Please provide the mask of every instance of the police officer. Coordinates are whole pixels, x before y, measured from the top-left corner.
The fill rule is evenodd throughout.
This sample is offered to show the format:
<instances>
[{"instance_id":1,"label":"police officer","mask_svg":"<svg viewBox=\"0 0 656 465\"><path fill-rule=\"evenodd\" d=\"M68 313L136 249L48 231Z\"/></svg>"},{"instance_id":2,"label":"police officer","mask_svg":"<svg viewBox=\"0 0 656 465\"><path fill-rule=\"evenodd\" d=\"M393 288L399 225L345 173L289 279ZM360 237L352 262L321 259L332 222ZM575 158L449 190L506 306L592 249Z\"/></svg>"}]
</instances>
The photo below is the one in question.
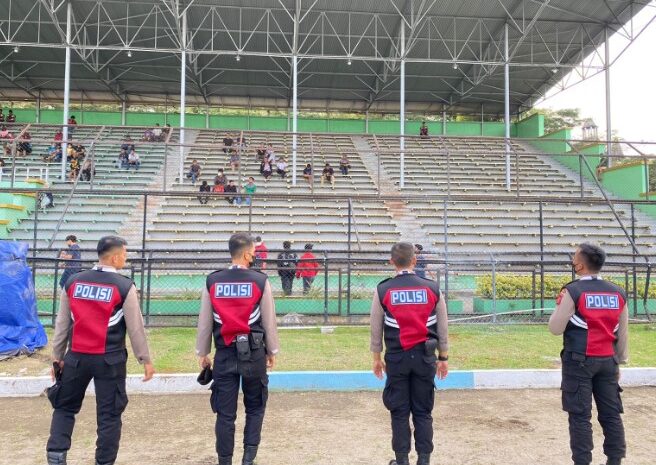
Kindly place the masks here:
<instances>
[{"instance_id":1,"label":"police officer","mask_svg":"<svg viewBox=\"0 0 656 465\"><path fill-rule=\"evenodd\" d=\"M564 347L561 353L562 363L562 406L569 416L569 428L572 459L575 465L589 465L592 461L593 437L591 419L592 397L594 396L605 440L603 446L608 465L620 465L626 451L625 437L623 423L620 415L623 411L620 395L621 389L618 383L620 374L618 364L627 362L628 356L627 336L628 332L628 311L625 291L617 285L603 280L599 275L606 258L605 252L595 244L583 243L577 249L572 262L573 268L579 278L564 287L558 297L556 308L549 321L549 330L555 335L564 335Z\"/></svg>"},{"instance_id":2,"label":"police officer","mask_svg":"<svg viewBox=\"0 0 656 465\"><path fill-rule=\"evenodd\" d=\"M202 293L198 327L196 350L201 368L212 366L209 356L212 338L216 349L213 366L213 382L210 402L212 409L217 415L215 427L216 439L216 450L220 465L231 465L234 448L235 423L239 388L241 384L246 414L242 465L253 465L261 438L261 432L268 395L268 380L267 369L273 368L279 347L274 303L270 283L264 273L251 269L256 254L254 240L247 234L239 233L231 236L228 245L233 264L227 269L217 271L209 275Z\"/></svg>"},{"instance_id":3,"label":"police officer","mask_svg":"<svg viewBox=\"0 0 656 465\"><path fill-rule=\"evenodd\" d=\"M396 459L391 461L389 465L408 465L411 446L411 435L409 419L411 413L415 429L415 448L418 455L417 465L429 465L433 446L432 412L434 404L434 379L437 372L438 379L444 379L448 373L448 325L446 304L437 282L417 276L413 271L417 261L413 245L404 241L394 245L391 250L391 262L396 270L396 276L382 281L377 287L371 307L371 351L373 355L373 372L381 380L385 371L387 376L383 397L384 406L391 412L392 436L392 446ZM385 342L385 357L382 361L383 337ZM435 355L436 348L439 355Z\"/></svg>"},{"instance_id":4,"label":"police officer","mask_svg":"<svg viewBox=\"0 0 656 465\"><path fill-rule=\"evenodd\" d=\"M57 317L53 342L54 379L55 371L60 372L54 389L49 389L49 398L54 408L49 439L47 445L47 459L49 465L65 465L67 452L70 448L76 413L80 411L87 387L93 378L96 394L98 432L95 461L96 465L113 465L117 456L122 425L121 416L128 402L126 391L126 332L129 333L132 349L139 363L144 365L144 381L150 380L154 373L146 339L142 316L135 287L131 280L117 273L126 263L126 241L119 237L107 236L100 239L97 246L99 261L95 268L72 275L65 284Z\"/></svg>"}]
</instances>

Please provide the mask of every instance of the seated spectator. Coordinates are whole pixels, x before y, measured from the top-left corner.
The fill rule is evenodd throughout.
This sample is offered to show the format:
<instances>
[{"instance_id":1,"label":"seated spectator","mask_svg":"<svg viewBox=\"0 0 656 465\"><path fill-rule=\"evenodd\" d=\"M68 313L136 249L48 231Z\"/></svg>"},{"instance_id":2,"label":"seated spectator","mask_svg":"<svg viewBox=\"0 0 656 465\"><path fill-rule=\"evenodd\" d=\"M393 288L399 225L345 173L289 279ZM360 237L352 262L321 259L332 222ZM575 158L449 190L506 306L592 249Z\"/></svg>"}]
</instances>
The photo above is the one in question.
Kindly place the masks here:
<instances>
[{"instance_id":1,"label":"seated spectator","mask_svg":"<svg viewBox=\"0 0 656 465\"><path fill-rule=\"evenodd\" d=\"M48 163L55 162L61 162L62 158L62 149L61 144L53 144L47 149L47 153L42 157L43 161Z\"/></svg>"},{"instance_id":2,"label":"seated spectator","mask_svg":"<svg viewBox=\"0 0 656 465\"><path fill-rule=\"evenodd\" d=\"M194 186L201 173L201 167L197 160L195 159L194 159L191 164L187 176L187 178L192 180L192 183Z\"/></svg>"},{"instance_id":3,"label":"seated spectator","mask_svg":"<svg viewBox=\"0 0 656 465\"><path fill-rule=\"evenodd\" d=\"M152 142L155 140L155 136L152 130L153 129L147 128L144 132L142 139L143 141Z\"/></svg>"},{"instance_id":4,"label":"seated spectator","mask_svg":"<svg viewBox=\"0 0 656 465\"><path fill-rule=\"evenodd\" d=\"M4 159L0 154L0 173L4 173L3 172L2 168L7 165Z\"/></svg>"},{"instance_id":5,"label":"seated spectator","mask_svg":"<svg viewBox=\"0 0 656 465\"><path fill-rule=\"evenodd\" d=\"M265 156L266 156L266 149L264 145L261 145L256 151L257 160L260 162L262 162L263 161Z\"/></svg>"},{"instance_id":6,"label":"seated spectator","mask_svg":"<svg viewBox=\"0 0 656 465\"><path fill-rule=\"evenodd\" d=\"M210 192L211 192L211 186L209 186L206 180L203 180L201 185L198 191L202 194L206 194ZM200 204L207 204L209 199L209 195L199 195L198 198Z\"/></svg>"},{"instance_id":7,"label":"seated spectator","mask_svg":"<svg viewBox=\"0 0 656 465\"><path fill-rule=\"evenodd\" d=\"M153 137L154 135L154 140L160 142L164 141L162 128L161 128L159 123L156 123L155 127L152 129Z\"/></svg>"},{"instance_id":8,"label":"seated spectator","mask_svg":"<svg viewBox=\"0 0 656 465\"><path fill-rule=\"evenodd\" d=\"M121 145L121 150L125 151L126 153L130 151L131 148L134 148L134 144L129 134L126 134L123 139Z\"/></svg>"},{"instance_id":9,"label":"seated spectator","mask_svg":"<svg viewBox=\"0 0 656 465\"><path fill-rule=\"evenodd\" d=\"M326 163L324 168L322 172L321 183L321 185L323 185L325 180L331 184L331 185L334 190L334 185L335 181L334 176L334 170L330 165L329 163Z\"/></svg>"},{"instance_id":10,"label":"seated spectator","mask_svg":"<svg viewBox=\"0 0 656 465\"><path fill-rule=\"evenodd\" d=\"M170 124L166 124L164 129L162 131L163 136L163 140L166 140L167 136L168 138L170 133L171 133L172 129Z\"/></svg>"},{"instance_id":11,"label":"seated spectator","mask_svg":"<svg viewBox=\"0 0 656 465\"><path fill-rule=\"evenodd\" d=\"M267 182L272 175L272 166L269 161L265 160L263 163L262 168L262 174Z\"/></svg>"},{"instance_id":12,"label":"seated spectator","mask_svg":"<svg viewBox=\"0 0 656 465\"><path fill-rule=\"evenodd\" d=\"M424 138L428 138L429 134L429 130L427 126L425 121L423 121L421 126L420 129L419 134L422 139Z\"/></svg>"},{"instance_id":13,"label":"seated spectator","mask_svg":"<svg viewBox=\"0 0 656 465\"><path fill-rule=\"evenodd\" d=\"M96 172L95 167L91 159L86 159L83 163L81 169L81 180L89 182L93 176L95 177Z\"/></svg>"},{"instance_id":14,"label":"seated spectator","mask_svg":"<svg viewBox=\"0 0 656 465\"><path fill-rule=\"evenodd\" d=\"M246 148L246 138L243 136L238 136L237 139L237 144L242 150Z\"/></svg>"},{"instance_id":15,"label":"seated spectator","mask_svg":"<svg viewBox=\"0 0 656 465\"><path fill-rule=\"evenodd\" d=\"M276 164L277 169L276 171L283 179L286 177L287 173L287 163L282 157Z\"/></svg>"},{"instance_id":16,"label":"seated spectator","mask_svg":"<svg viewBox=\"0 0 656 465\"><path fill-rule=\"evenodd\" d=\"M276 155L270 145L268 150L267 148L266 159L272 166L276 164Z\"/></svg>"},{"instance_id":17,"label":"seated spectator","mask_svg":"<svg viewBox=\"0 0 656 465\"><path fill-rule=\"evenodd\" d=\"M26 130L21 137L20 141L17 145L16 150L17 156L27 156L32 153L31 136Z\"/></svg>"},{"instance_id":18,"label":"seated spectator","mask_svg":"<svg viewBox=\"0 0 656 465\"><path fill-rule=\"evenodd\" d=\"M136 171L137 170L139 169L140 165L140 158L135 149L133 148L129 151L128 157L128 161L127 170L128 170L132 167L134 167Z\"/></svg>"},{"instance_id":19,"label":"seated spectator","mask_svg":"<svg viewBox=\"0 0 656 465\"><path fill-rule=\"evenodd\" d=\"M214 185L217 186L225 187L228 181L226 175L225 177L224 170L220 168L217 175L215 176L214 181ZM223 189L221 189L221 192L223 192Z\"/></svg>"},{"instance_id":20,"label":"seated spectator","mask_svg":"<svg viewBox=\"0 0 656 465\"><path fill-rule=\"evenodd\" d=\"M74 131L77 125L77 122L75 116L73 115L72 117L71 115L67 122L68 129L69 135L69 139L70 137L70 135L73 134Z\"/></svg>"},{"instance_id":21,"label":"seated spectator","mask_svg":"<svg viewBox=\"0 0 656 465\"><path fill-rule=\"evenodd\" d=\"M39 204L40 208L44 211L49 208L54 208L54 197L52 193L50 192L44 192L39 194Z\"/></svg>"},{"instance_id":22,"label":"seated spectator","mask_svg":"<svg viewBox=\"0 0 656 465\"><path fill-rule=\"evenodd\" d=\"M340 171L342 175L348 175L350 167L351 167L348 159L347 154L343 153L342 156L340 160Z\"/></svg>"},{"instance_id":23,"label":"seated spectator","mask_svg":"<svg viewBox=\"0 0 656 465\"><path fill-rule=\"evenodd\" d=\"M14 123L16 122L16 118L12 110L10 109L6 118L6 122L9 123Z\"/></svg>"},{"instance_id":24,"label":"seated spectator","mask_svg":"<svg viewBox=\"0 0 656 465\"><path fill-rule=\"evenodd\" d=\"M13 141L14 137L12 133L8 130L6 125L2 125L0 128L0 140L4 140Z\"/></svg>"},{"instance_id":25,"label":"seated spectator","mask_svg":"<svg viewBox=\"0 0 656 465\"><path fill-rule=\"evenodd\" d=\"M55 144L61 146L61 142L63 141L63 133L61 129L57 129L57 130L54 136L54 140Z\"/></svg>"},{"instance_id":26,"label":"seated spectator","mask_svg":"<svg viewBox=\"0 0 656 465\"><path fill-rule=\"evenodd\" d=\"M253 177L249 177L248 180L247 184L243 185L244 193L246 196L243 200L244 204L249 205L251 204L251 196L255 194L257 189L255 182L255 180Z\"/></svg>"},{"instance_id":27,"label":"seated spectator","mask_svg":"<svg viewBox=\"0 0 656 465\"><path fill-rule=\"evenodd\" d=\"M3 110L4 109L0 108L0 123L4 123L5 121L5 116L3 112Z\"/></svg>"},{"instance_id":28,"label":"seated spectator","mask_svg":"<svg viewBox=\"0 0 656 465\"><path fill-rule=\"evenodd\" d=\"M226 186L225 187L225 193L232 193L236 194L237 192L237 186L235 185L233 180L230 180ZM239 203L238 198L239 197L233 196L227 196L226 199L228 203L232 204Z\"/></svg>"},{"instance_id":29,"label":"seated spectator","mask_svg":"<svg viewBox=\"0 0 656 465\"><path fill-rule=\"evenodd\" d=\"M231 169L232 171L236 171L239 169L240 165L240 158L239 153L235 150L233 150L230 154L230 163Z\"/></svg>"},{"instance_id":30,"label":"seated spectator","mask_svg":"<svg viewBox=\"0 0 656 465\"><path fill-rule=\"evenodd\" d=\"M234 142L232 138L228 135L226 133L226 135L223 140L223 152L227 154L227 153L231 153L233 149L232 148Z\"/></svg>"},{"instance_id":31,"label":"seated spectator","mask_svg":"<svg viewBox=\"0 0 656 465\"><path fill-rule=\"evenodd\" d=\"M70 159L70 168L69 179L70 181L74 181L77 179L80 172L80 161L78 158L77 153L73 152Z\"/></svg>"},{"instance_id":32,"label":"seated spectator","mask_svg":"<svg viewBox=\"0 0 656 465\"><path fill-rule=\"evenodd\" d=\"M127 151L123 150L121 150L119 154L118 158L116 161L116 165L117 169L127 169L128 167L128 155Z\"/></svg>"},{"instance_id":33,"label":"seated spectator","mask_svg":"<svg viewBox=\"0 0 656 465\"><path fill-rule=\"evenodd\" d=\"M308 163L304 169L303 172L303 176L307 183L311 186L313 185L313 171L312 167L310 163Z\"/></svg>"}]
</instances>

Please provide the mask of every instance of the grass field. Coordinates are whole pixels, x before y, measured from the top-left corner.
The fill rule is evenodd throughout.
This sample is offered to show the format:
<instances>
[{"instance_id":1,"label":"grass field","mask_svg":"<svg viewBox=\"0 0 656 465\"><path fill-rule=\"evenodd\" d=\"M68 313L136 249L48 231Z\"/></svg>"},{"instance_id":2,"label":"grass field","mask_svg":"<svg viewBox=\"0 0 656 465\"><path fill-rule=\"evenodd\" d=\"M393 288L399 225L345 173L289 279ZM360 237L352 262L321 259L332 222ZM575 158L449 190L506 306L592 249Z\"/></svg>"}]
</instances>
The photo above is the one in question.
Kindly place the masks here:
<instances>
[{"instance_id":1,"label":"grass field","mask_svg":"<svg viewBox=\"0 0 656 465\"><path fill-rule=\"evenodd\" d=\"M485 369L554 368L558 366L558 357L562 344L562 339L551 335L544 325L483 325L479 326L453 325L450 329L450 369ZM276 370L370 370L369 329L365 327L336 327L333 334L321 334L320 329L282 329L280 333L282 350L277 360ZM196 330L189 328L156 328L148 330L151 349L157 372L162 373L189 372L198 371L194 349ZM630 329L630 366L656 366L656 326L632 325ZM45 349L33 357L24 357L0 363L0 372L10 375L22 370L22 374L41 374L48 366L49 349ZM131 357L129 367L130 373L138 373L142 370Z\"/></svg>"}]
</instances>

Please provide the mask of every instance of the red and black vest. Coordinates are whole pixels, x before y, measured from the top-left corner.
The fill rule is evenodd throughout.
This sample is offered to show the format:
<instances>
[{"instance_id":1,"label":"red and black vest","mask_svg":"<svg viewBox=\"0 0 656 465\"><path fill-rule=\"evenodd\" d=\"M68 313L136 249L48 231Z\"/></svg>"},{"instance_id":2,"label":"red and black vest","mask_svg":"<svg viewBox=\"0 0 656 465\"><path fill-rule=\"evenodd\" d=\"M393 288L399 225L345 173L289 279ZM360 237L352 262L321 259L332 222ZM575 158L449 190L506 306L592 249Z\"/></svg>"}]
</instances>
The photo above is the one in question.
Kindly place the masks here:
<instances>
[{"instance_id":1,"label":"red and black vest","mask_svg":"<svg viewBox=\"0 0 656 465\"><path fill-rule=\"evenodd\" d=\"M78 273L71 277L64 286L68 297L73 323L70 349L74 352L85 354L104 354L126 349L126 326L123 314L123 304L133 284L131 280L115 272L93 269Z\"/></svg>"},{"instance_id":2,"label":"red and black vest","mask_svg":"<svg viewBox=\"0 0 656 465\"><path fill-rule=\"evenodd\" d=\"M405 351L425 342L429 338L437 339L437 323L436 306L439 301L440 295L439 286L437 282L422 278L413 273L401 273L395 277L384 280L377 286L378 296L385 313L384 326L384 339L387 353Z\"/></svg>"},{"instance_id":3,"label":"red and black vest","mask_svg":"<svg viewBox=\"0 0 656 465\"><path fill-rule=\"evenodd\" d=\"M213 310L213 335L216 349L230 346L234 341L237 335L258 332L264 333L260 308L261 300L267 280L267 275L253 269L237 268L232 268L211 273L207 278L206 284Z\"/></svg>"},{"instance_id":4,"label":"red and black vest","mask_svg":"<svg viewBox=\"0 0 656 465\"><path fill-rule=\"evenodd\" d=\"M614 344L617 338L620 315L624 308L626 301L626 295L624 290L616 285L598 278L592 278L586 277L567 284L565 288L574 302L575 312L568 323L564 333L564 350L584 354L591 357L609 357L615 355Z\"/></svg>"}]
</instances>

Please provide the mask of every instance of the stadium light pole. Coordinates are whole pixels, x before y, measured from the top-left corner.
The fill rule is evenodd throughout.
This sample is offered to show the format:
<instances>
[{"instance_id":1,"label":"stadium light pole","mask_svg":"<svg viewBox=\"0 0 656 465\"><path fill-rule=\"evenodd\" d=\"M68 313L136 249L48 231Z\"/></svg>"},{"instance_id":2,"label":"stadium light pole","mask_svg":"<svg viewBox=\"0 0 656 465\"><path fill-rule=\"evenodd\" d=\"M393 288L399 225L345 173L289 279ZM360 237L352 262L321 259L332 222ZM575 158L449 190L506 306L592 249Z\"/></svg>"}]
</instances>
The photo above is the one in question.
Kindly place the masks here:
<instances>
[{"instance_id":1,"label":"stadium light pole","mask_svg":"<svg viewBox=\"0 0 656 465\"><path fill-rule=\"evenodd\" d=\"M187 37L187 16L185 10L182 15L182 32L181 43L182 47L181 54L180 94L180 142L179 151L180 155L179 168L179 183L183 184L184 157L185 129L184 131L185 121L186 85L186 59Z\"/></svg>"},{"instance_id":2,"label":"stadium light pole","mask_svg":"<svg viewBox=\"0 0 656 465\"><path fill-rule=\"evenodd\" d=\"M507 21L504 25L504 107L505 142L506 174L506 189L509 193L511 189L510 156L510 144L509 140L510 136L510 92L509 69L509 36L508 25Z\"/></svg>"},{"instance_id":3,"label":"stadium light pole","mask_svg":"<svg viewBox=\"0 0 656 465\"><path fill-rule=\"evenodd\" d=\"M401 25L400 56L401 54L400 71L400 175L399 188L404 188L405 180L405 159L404 161L405 140L404 136L405 132L405 21L402 17Z\"/></svg>"},{"instance_id":4,"label":"stadium light pole","mask_svg":"<svg viewBox=\"0 0 656 465\"><path fill-rule=\"evenodd\" d=\"M609 34L609 29L607 26L604 31L605 39L605 69L604 67L605 75L605 100L606 122L606 139L608 163L608 167L612 166L613 161L611 157L612 135L611 106L611 94L610 71L610 57Z\"/></svg>"},{"instance_id":5,"label":"stadium light pole","mask_svg":"<svg viewBox=\"0 0 656 465\"><path fill-rule=\"evenodd\" d=\"M65 181L66 175L67 147L67 143L69 136L68 120L69 116L70 98L70 77L71 55L71 42L72 20L72 4L70 0L67 2L66 31L65 66L64 87L63 129L62 153L61 168L61 182Z\"/></svg>"}]
</instances>

